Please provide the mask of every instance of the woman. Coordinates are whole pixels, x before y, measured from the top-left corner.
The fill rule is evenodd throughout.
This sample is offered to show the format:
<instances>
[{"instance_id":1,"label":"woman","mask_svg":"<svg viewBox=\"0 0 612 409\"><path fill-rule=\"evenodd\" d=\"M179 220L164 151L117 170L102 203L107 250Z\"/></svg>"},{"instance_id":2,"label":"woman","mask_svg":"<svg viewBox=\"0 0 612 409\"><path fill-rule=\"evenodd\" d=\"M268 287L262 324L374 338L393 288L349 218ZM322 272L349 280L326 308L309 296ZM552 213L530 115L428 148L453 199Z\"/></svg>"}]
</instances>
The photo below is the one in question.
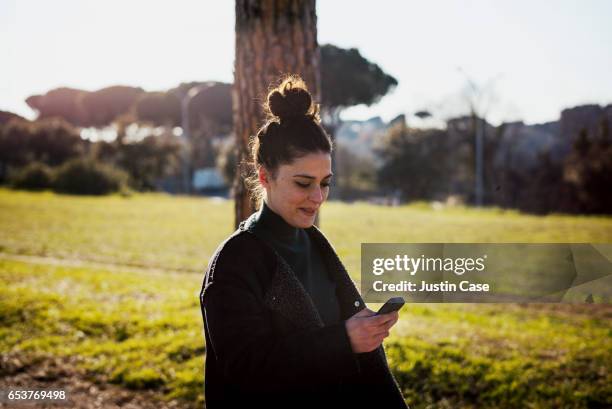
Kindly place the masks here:
<instances>
[{"instance_id":1,"label":"woman","mask_svg":"<svg viewBox=\"0 0 612 409\"><path fill-rule=\"evenodd\" d=\"M328 407L334 404L351 407L407 408L387 364L382 342L398 318L397 312L377 316L367 308L344 267L324 235L313 225L317 212L328 195L331 172L331 140L320 125L316 106L300 77L289 77L269 93L265 107L269 118L251 145L255 186L261 209L239 225L239 229L219 246L209 264L200 296L206 338L205 397L207 408L234 407Z\"/></svg>"}]
</instances>

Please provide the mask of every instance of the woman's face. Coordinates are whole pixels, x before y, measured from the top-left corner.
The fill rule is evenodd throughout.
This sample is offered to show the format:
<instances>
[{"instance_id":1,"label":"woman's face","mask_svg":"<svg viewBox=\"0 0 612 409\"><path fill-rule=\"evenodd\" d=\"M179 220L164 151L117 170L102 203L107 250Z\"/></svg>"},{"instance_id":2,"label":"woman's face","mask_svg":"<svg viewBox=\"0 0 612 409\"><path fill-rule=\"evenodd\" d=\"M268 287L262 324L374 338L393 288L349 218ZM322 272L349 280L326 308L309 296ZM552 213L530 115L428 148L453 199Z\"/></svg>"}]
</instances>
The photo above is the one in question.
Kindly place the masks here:
<instances>
[{"instance_id":1,"label":"woman's face","mask_svg":"<svg viewBox=\"0 0 612 409\"><path fill-rule=\"evenodd\" d=\"M259 180L266 191L266 203L271 210L278 214L290 225L300 228L308 228L313 224L319 208L328 196L331 176L331 154L319 152L308 154L300 158L295 159L292 163L278 166L275 178L271 178L270 174L262 167L259 171Z\"/></svg>"}]
</instances>

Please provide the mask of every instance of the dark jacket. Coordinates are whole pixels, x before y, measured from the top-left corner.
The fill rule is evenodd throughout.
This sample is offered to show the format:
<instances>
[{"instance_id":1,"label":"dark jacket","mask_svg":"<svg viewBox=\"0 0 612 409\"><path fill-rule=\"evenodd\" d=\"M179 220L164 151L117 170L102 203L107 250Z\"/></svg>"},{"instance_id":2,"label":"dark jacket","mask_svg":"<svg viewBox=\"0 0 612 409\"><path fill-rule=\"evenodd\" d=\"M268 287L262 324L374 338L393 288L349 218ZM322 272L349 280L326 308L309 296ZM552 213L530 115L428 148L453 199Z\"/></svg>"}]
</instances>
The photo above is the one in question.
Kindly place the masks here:
<instances>
[{"instance_id":1,"label":"dark jacket","mask_svg":"<svg viewBox=\"0 0 612 409\"><path fill-rule=\"evenodd\" d=\"M206 408L260 407L328 407L337 405L352 408L406 408L402 395L388 367L383 347L369 353L357 354L352 352L344 321L365 307L364 302L334 250L322 233L314 226L306 229L313 244L319 246L326 265L337 285L337 295L341 312L341 323L324 326L311 298L285 261L266 243L249 230L254 221L254 216L241 223L237 230L219 246L209 263L200 295L201 310L203 315L206 345L205 380Z\"/></svg>"}]
</instances>

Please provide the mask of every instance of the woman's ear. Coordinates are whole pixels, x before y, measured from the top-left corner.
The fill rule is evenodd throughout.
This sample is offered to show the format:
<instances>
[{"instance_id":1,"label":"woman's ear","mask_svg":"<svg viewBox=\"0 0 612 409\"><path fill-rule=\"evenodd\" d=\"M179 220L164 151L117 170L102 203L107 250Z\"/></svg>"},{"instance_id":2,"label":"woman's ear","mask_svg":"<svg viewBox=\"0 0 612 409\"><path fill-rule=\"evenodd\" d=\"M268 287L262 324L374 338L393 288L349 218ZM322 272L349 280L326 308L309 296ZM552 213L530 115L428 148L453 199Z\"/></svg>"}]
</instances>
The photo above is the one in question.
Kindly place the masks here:
<instances>
[{"instance_id":1,"label":"woman's ear","mask_svg":"<svg viewBox=\"0 0 612 409\"><path fill-rule=\"evenodd\" d=\"M258 179L260 183L264 188L268 188L269 186L269 181L268 179L269 175L264 166L260 166L258 169Z\"/></svg>"}]
</instances>

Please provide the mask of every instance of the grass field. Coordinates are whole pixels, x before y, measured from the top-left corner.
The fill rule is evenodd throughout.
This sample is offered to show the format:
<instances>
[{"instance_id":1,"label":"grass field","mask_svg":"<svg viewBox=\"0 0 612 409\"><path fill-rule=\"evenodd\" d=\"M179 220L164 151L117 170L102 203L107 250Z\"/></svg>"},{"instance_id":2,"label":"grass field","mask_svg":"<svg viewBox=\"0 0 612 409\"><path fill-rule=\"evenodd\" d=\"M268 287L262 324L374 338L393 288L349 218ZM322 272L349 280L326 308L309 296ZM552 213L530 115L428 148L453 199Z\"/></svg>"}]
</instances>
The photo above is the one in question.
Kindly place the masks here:
<instances>
[{"instance_id":1,"label":"grass field","mask_svg":"<svg viewBox=\"0 0 612 409\"><path fill-rule=\"evenodd\" d=\"M109 382L133 389L154 389L189 406L202 404L204 340L197 296L206 262L220 241L232 231L232 202L151 194L122 197L79 197L0 190L0 346L3 362L15 358L23 364L34 364L51 356L67 357L100 383ZM400 321L386 344L390 363L412 408L526 407L531 408L597 408L612 405L612 308L605 305L415 304L405 307ZM330 203L323 209L321 224L355 279L358 275L360 242L612 242L612 218L559 216L535 217L500 210L447 209L434 211L424 204L396 208Z\"/></svg>"}]
</instances>

